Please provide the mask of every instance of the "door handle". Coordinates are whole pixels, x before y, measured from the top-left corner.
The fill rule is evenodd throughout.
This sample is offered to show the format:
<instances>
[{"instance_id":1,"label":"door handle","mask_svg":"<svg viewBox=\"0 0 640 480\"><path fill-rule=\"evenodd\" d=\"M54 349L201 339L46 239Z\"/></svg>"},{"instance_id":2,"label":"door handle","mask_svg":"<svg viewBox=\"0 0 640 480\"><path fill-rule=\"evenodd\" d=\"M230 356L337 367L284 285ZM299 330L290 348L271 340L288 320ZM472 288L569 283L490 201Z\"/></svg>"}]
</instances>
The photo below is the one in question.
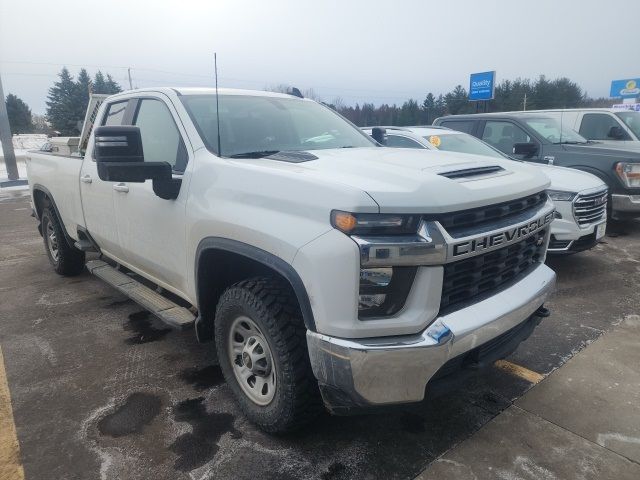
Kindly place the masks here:
<instances>
[{"instance_id":1,"label":"door handle","mask_svg":"<svg viewBox=\"0 0 640 480\"><path fill-rule=\"evenodd\" d=\"M80 179L82 182L88 184L92 183L92 177L89 175L87 174L83 176Z\"/></svg>"},{"instance_id":2,"label":"door handle","mask_svg":"<svg viewBox=\"0 0 640 480\"><path fill-rule=\"evenodd\" d=\"M117 183L119 184L115 184L113 187L114 190L122 193L127 193L129 192L129 188L126 184L122 183Z\"/></svg>"}]
</instances>

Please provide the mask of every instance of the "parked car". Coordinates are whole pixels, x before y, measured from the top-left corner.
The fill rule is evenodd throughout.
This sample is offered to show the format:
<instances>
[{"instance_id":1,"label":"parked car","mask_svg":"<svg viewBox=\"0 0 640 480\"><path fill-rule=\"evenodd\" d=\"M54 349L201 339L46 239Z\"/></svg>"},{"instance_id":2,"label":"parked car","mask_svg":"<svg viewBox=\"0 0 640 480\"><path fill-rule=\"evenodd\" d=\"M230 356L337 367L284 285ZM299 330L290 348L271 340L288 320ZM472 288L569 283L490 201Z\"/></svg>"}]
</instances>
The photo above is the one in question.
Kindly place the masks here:
<instances>
[{"instance_id":1,"label":"parked car","mask_svg":"<svg viewBox=\"0 0 640 480\"><path fill-rule=\"evenodd\" d=\"M613 218L620 219L631 217L640 217L640 152L629 151L607 148L589 141L555 119L543 114L516 113L512 112L448 116L436 119L434 124L465 132L481 139L506 154L523 160L540 164L549 164L573 168L593 174L607 184L609 191L609 199L608 208Z\"/></svg>"},{"instance_id":2,"label":"parked car","mask_svg":"<svg viewBox=\"0 0 640 480\"><path fill-rule=\"evenodd\" d=\"M58 274L75 275L85 268L169 323L183 329L194 325L199 341L215 341L219 364L230 388L247 417L266 431L277 432L298 428L318 413L322 400L332 413L349 413L362 408L422 401L426 386L466 369L473 369L510 354L548 312L543 305L555 282L555 273L544 264L554 207L546 192L550 181L541 172L516 162L425 150L401 151L381 147L331 109L306 98L259 91L168 88L151 88L112 95L100 105L84 156L29 152L28 173L34 209L49 260ZM86 251L100 252L100 259L85 260Z\"/></svg>"},{"instance_id":3,"label":"parked car","mask_svg":"<svg viewBox=\"0 0 640 480\"><path fill-rule=\"evenodd\" d=\"M640 111L608 108L579 108L577 109L562 109L527 111L526 113L534 115L544 114L552 117L567 127L576 131L586 139L596 141L608 147L640 151Z\"/></svg>"},{"instance_id":4,"label":"parked car","mask_svg":"<svg viewBox=\"0 0 640 480\"><path fill-rule=\"evenodd\" d=\"M607 186L597 177L588 173L566 168L547 165L535 165L552 180L548 192L556 207L555 218L551 225L551 237L548 253L559 254L574 253L593 248L604 235L606 228L606 216ZM431 149L515 160L484 142L468 134L443 127L431 127L383 127L385 138L377 138L389 147ZM365 133L374 136L373 128L364 128Z\"/></svg>"}]
</instances>

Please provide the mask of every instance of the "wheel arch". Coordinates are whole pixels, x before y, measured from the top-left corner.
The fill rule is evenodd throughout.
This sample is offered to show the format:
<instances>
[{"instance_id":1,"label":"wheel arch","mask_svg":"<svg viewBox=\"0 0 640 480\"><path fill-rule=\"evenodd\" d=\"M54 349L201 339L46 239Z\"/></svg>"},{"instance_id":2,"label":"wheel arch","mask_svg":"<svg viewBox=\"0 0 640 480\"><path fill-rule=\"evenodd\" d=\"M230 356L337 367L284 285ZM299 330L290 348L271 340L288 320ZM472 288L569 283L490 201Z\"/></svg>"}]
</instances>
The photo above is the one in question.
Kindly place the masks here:
<instances>
[{"instance_id":1,"label":"wheel arch","mask_svg":"<svg viewBox=\"0 0 640 480\"><path fill-rule=\"evenodd\" d=\"M309 330L316 331L315 323L309 297L301 278L290 264L278 257L257 247L238 241L217 237L207 237L200 241L196 251L195 266L195 275L196 295L199 313L196 323L196 332L200 342L213 340L213 336L215 311L218 301L225 289L237 282L253 276L264 275L277 275L286 281L291 287L298 301L305 326Z\"/></svg>"},{"instance_id":2,"label":"wheel arch","mask_svg":"<svg viewBox=\"0 0 640 480\"><path fill-rule=\"evenodd\" d=\"M32 193L34 210L38 223L38 229L42 235L41 219L43 210L48 206L52 207L64 233L65 239L69 245L73 245L74 241L67 231L59 211L52 194L47 188L39 184L34 184Z\"/></svg>"}]
</instances>

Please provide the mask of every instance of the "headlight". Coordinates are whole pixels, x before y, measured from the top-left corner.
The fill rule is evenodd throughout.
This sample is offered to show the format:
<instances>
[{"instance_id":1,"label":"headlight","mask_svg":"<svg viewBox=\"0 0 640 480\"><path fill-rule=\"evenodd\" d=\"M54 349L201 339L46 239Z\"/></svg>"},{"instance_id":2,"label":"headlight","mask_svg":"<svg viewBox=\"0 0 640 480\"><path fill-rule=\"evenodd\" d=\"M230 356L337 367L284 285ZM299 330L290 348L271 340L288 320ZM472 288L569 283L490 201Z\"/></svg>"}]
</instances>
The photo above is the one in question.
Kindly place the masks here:
<instances>
[{"instance_id":1,"label":"headlight","mask_svg":"<svg viewBox=\"0 0 640 480\"><path fill-rule=\"evenodd\" d=\"M358 213L352 213L335 210L331 211L331 225L335 228L349 235L399 235L416 233L419 225L420 215L380 214Z\"/></svg>"},{"instance_id":2,"label":"headlight","mask_svg":"<svg viewBox=\"0 0 640 480\"><path fill-rule=\"evenodd\" d=\"M382 268L371 268L361 269L360 274L359 300L358 311L360 319L364 320L381 317L387 317L396 313L404 306L418 267L384 267Z\"/></svg>"},{"instance_id":3,"label":"headlight","mask_svg":"<svg viewBox=\"0 0 640 480\"><path fill-rule=\"evenodd\" d=\"M625 185L630 188L636 188L640 187L640 163L636 163L618 162L615 167L616 172L617 174Z\"/></svg>"},{"instance_id":4,"label":"headlight","mask_svg":"<svg viewBox=\"0 0 640 480\"><path fill-rule=\"evenodd\" d=\"M551 190L547 190L547 193L552 200L555 201L571 201L577 194L577 193L566 191Z\"/></svg>"}]
</instances>

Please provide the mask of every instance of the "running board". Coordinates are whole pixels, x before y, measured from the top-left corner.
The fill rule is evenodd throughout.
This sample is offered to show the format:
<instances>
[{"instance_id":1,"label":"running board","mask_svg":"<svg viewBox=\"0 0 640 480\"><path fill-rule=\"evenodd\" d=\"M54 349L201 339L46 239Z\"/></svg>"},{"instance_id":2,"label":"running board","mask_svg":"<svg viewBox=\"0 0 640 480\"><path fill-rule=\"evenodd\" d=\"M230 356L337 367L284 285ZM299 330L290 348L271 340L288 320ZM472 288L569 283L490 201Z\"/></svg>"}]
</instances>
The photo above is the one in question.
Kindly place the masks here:
<instances>
[{"instance_id":1,"label":"running board","mask_svg":"<svg viewBox=\"0 0 640 480\"><path fill-rule=\"evenodd\" d=\"M166 298L150 288L106 263L97 259L86 263L86 267L90 272L115 288L143 307L148 310L164 322L178 329L187 329L193 325L196 317L189 309L180 306Z\"/></svg>"}]
</instances>

